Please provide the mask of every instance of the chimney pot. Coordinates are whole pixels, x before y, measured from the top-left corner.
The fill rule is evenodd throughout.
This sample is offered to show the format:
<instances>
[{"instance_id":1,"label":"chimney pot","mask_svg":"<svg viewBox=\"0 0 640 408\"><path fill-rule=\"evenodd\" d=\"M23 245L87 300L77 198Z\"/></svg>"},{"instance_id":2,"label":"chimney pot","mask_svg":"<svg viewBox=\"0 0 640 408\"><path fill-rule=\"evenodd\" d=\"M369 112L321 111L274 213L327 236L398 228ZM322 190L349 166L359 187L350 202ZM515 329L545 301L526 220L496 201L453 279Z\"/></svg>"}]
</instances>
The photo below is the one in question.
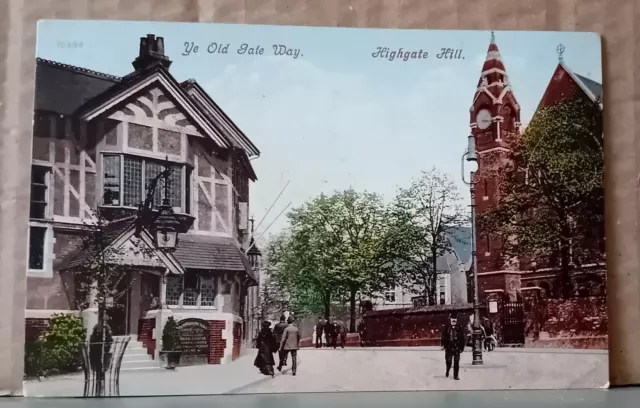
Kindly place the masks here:
<instances>
[{"instance_id":1,"label":"chimney pot","mask_svg":"<svg viewBox=\"0 0 640 408\"><path fill-rule=\"evenodd\" d=\"M164 41L163 37L157 37L153 34L147 34L147 36L140 38L139 56L132 63L136 70L142 70L150 67L159 64L168 69L172 62L169 59L164 53Z\"/></svg>"}]
</instances>

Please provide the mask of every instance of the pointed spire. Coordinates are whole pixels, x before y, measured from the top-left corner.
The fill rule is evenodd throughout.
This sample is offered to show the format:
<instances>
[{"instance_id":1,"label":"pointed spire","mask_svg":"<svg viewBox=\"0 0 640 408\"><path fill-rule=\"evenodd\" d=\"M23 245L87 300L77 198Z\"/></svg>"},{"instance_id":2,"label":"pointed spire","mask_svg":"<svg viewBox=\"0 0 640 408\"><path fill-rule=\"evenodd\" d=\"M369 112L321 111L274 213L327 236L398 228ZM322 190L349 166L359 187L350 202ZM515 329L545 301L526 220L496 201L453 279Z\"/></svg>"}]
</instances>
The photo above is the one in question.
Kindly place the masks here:
<instances>
[{"instance_id":1,"label":"pointed spire","mask_svg":"<svg viewBox=\"0 0 640 408\"><path fill-rule=\"evenodd\" d=\"M500 52L496 43L494 31L491 31L491 35L490 42L487 53L486 59L483 65L482 71L483 73L491 69L495 68L504 71L505 69L504 65L503 65Z\"/></svg>"}]
</instances>

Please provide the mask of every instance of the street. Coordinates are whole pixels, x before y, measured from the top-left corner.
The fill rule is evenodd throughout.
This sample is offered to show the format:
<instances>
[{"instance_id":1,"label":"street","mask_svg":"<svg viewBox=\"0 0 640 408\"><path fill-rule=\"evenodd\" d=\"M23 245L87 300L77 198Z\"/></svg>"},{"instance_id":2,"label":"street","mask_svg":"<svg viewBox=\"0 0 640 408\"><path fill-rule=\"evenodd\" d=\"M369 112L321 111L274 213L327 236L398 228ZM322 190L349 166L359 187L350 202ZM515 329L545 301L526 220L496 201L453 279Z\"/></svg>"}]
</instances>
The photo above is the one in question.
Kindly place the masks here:
<instances>
[{"instance_id":1,"label":"street","mask_svg":"<svg viewBox=\"0 0 640 408\"><path fill-rule=\"evenodd\" d=\"M542 349L500 349L484 355L485 366L471 366L471 352L467 351L461 356L460 382L444 376L444 353L437 348L429 347L402 348L304 349L299 351L298 375L294 377L290 372L279 373L273 378L261 375L252 363L255 355L254 349L230 364L181 367L174 371L164 370L122 371L120 380L122 396L247 393L365 391L520 389L550 389L603 387L608 382L608 357L606 352L598 350ZM25 396L81 396L84 378L80 375L25 382Z\"/></svg>"},{"instance_id":2,"label":"street","mask_svg":"<svg viewBox=\"0 0 640 408\"><path fill-rule=\"evenodd\" d=\"M485 366L471 366L471 351L466 351L461 357L460 382L444 376L444 353L437 348L411 348L347 349L327 350L305 349L299 352L300 365L296 377L289 374L277 376L273 380L265 381L234 391L240 393L317 392L358 391L455 390L524 389L551 389L604 387L608 380L608 357L605 351L595 350L500 349L484 355Z\"/></svg>"}]
</instances>

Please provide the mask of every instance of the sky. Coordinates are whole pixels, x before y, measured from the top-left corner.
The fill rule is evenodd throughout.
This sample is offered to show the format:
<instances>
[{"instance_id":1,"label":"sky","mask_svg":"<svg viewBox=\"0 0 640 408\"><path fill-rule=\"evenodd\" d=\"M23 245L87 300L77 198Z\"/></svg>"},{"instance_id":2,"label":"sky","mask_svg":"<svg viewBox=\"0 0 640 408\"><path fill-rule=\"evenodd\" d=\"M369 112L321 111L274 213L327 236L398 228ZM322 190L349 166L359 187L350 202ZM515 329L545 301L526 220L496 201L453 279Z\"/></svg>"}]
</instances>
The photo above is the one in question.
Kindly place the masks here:
<instances>
[{"instance_id":1,"label":"sky","mask_svg":"<svg viewBox=\"0 0 640 408\"><path fill-rule=\"evenodd\" d=\"M286 227L285 208L293 208L318 195L348 188L376 192L391 201L399 186L406 187L423 171L435 167L455 180L464 200L469 201L468 189L461 180L461 160L469 132L469 111L490 40L490 31L397 30L244 25L228 24L48 20L39 22L37 52L39 57L123 77L133 70L131 63L138 54L139 38L151 33L165 38L165 53L173 62L169 70L179 81L195 78L216 102L261 151L260 157L252 161L259 180L251 186L250 211L256 222L256 237L265 237ZM564 45L563 61L572 71L602 83L601 40L595 33L496 31L495 35L515 96L521 107L521 121L528 123L558 63L557 46ZM372 57L378 47L428 52L427 58L404 61ZM442 48L460 49L464 58L447 60L435 58ZM287 55L275 56L272 47L280 44L299 51L297 58ZM242 43L265 49L262 55L237 54ZM229 45L227 54L207 52L211 43ZM198 51L186 55L186 44L198 46ZM76 48L61 45L74 43L82 44Z\"/></svg>"}]
</instances>

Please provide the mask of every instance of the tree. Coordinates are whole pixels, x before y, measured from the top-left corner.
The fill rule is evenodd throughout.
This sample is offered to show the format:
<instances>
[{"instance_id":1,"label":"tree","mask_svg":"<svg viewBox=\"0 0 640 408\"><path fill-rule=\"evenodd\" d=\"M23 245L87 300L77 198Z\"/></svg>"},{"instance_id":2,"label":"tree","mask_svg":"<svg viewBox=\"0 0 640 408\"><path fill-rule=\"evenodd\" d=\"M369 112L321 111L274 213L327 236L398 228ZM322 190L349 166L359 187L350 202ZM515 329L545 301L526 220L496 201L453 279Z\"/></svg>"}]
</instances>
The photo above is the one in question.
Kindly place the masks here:
<instances>
[{"instance_id":1,"label":"tree","mask_svg":"<svg viewBox=\"0 0 640 408\"><path fill-rule=\"evenodd\" d=\"M599 104L583 98L576 98L539 109L525 132L514 147L513 165L504 171L504 176L499 184L500 198L499 205L478 219L482 227L503 243L503 256L524 258L537 263L551 263L559 268L561 280L561 296L571 296L570 272L573 264L579 265L582 260L591 258L600 249L591 243L600 241L604 238L603 151L602 115Z\"/></svg>"},{"instance_id":2,"label":"tree","mask_svg":"<svg viewBox=\"0 0 640 408\"><path fill-rule=\"evenodd\" d=\"M287 302L286 300L286 294L280 287L276 279L271 276L271 272L267 270L260 283L259 301L257 314L261 322L268 319L269 316L279 317L286 309Z\"/></svg>"},{"instance_id":3,"label":"tree","mask_svg":"<svg viewBox=\"0 0 640 408\"><path fill-rule=\"evenodd\" d=\"M327 244L327 236L320 230L315 230L305 221L311 206L307 204L300 208L292 210L288 215L291 225L289 230L277 236L268 243L267 250L267 261L270 278L282 293L287 293L290 298L290 308L295 310L296 314L316 314L322 312L325 317L329 318L331 302L338 299L341 292L337 275L337 259L334 255L334 248Z\"/></svg>"},{"instance_id":4,"label":"tree","mask_svg":"<svg viewBox=\"0 0 640 408\"><path fill-rule=\"evenodd\" d=\"M348 298L350 313L350 331L356 331L356 302L358 294L368 295L382 290L395 283L392 252L389 243L388 213L380 195L364 192L360 193L350 189L329 196L321 195L311 200L288 214L290 226L287 234L271 248L271 256L277 269L280 281L287 289L298 306L307 307L310 312L315 311L308 306L321 303L325 317L329 317L331 302Z\"/></svg>"},{"instance_id":5,"label":"tree","mask_svg":"<svg viewBox=\"0 0 640 408\"><path fill-rule=\"evenodd\" d=\"M442 174L436 169L432 168L413 181L409 188L401 188L396 198L393 211L394 228L398 233L393 235L395 240L394 245L404 279L414 288L418 288L428 300L430 305L436 304L437 267L437 259L451 249L451 239L456 239L454 232L468 223L468 218L460 202L461 198L455 185L448 175Z\"/></svg>"}]
</instances>

